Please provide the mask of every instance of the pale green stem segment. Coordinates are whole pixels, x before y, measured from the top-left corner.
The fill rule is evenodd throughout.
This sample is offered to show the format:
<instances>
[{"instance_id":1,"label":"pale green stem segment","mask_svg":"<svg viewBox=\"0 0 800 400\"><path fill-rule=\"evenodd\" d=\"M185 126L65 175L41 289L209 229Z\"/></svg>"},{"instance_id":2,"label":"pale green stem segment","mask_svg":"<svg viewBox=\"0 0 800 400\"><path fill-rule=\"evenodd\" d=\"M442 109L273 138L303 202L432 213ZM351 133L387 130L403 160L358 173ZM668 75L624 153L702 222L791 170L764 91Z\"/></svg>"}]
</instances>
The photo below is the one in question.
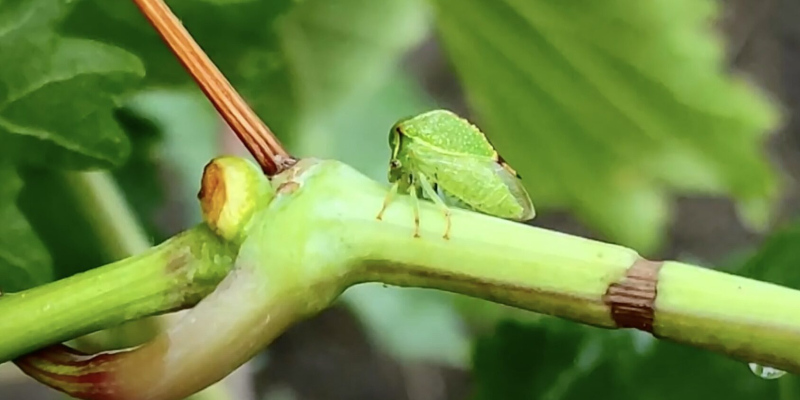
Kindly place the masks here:
<instances>
[{"instance_id":1,"label":"pale green stem segment","mask_svg":"<svg viewBox=\"0 0 800 400\"><path fill-rule=\"evenodd\" d=\"M123 322L192 306L214 289L232 267L236 252L235 248L223 242L206 227L202 225L183 233L141 254L49 284L18 293L4 294L0 299L0 363L48 345L72 339L95 331L115 326Z\"/></svg>"},{"instance_id":2,"label":"pale green stem segment","mask_svg":"<svg viewBox=\"0 0 800 400\"><path fill-rule=\"evenodd\" d=\"M660 273L658 289L659 293L656 301L655 332L657 336L723 353L741 360L774 367L796 374L800 372L800 291L677 262L666 262Z\"/></svg>"}]
</instances>

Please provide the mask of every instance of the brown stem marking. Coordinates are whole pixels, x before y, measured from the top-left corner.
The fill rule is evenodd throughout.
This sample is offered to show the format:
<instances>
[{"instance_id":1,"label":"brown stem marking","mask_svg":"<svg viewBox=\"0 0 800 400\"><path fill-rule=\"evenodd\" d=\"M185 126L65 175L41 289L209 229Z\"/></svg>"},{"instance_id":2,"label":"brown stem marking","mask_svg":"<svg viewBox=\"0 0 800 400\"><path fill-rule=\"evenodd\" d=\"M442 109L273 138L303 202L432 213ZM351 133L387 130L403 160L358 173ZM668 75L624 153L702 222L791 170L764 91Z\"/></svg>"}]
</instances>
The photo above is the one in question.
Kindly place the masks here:
<instances>
[{"instance_id":1,"label":"brown stem marking","mask_svg":"<svg viewBox=\"0 0 800 400\"><path fill-rule=\"evenodd\" d=\"M271 131L247 104L186 30L163 0L134 0L134 2L158 32L231 128L253 156L269 177L281 172L295 163L295 160L291 157Z\"/></svg>"},{"instance_id":2,"label":"brown stem marking","mask_svg":"<svg viewBox=\"0 0 800 400\"><path fill-rule=\"evenodd\" d=\"M610 285L603 299L610 308L612 318L619 328L633 328L652 333L655 313L654 307L657 294L658 275L663 263L639 259L628 269L624 278L617 282Z\"/></svg>"}]
</instances>

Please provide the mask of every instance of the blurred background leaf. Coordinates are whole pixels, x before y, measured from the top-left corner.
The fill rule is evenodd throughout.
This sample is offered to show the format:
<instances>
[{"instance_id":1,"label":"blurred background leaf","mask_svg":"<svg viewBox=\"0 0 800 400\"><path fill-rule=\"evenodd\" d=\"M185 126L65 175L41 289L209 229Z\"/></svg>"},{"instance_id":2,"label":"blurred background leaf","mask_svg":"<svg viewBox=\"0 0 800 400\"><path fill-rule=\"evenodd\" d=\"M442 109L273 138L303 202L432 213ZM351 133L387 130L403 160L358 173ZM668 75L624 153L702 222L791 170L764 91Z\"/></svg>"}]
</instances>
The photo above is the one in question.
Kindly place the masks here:
<instances>
[{"instance_id":1,"label":"blurred background leaf","mask_svg":"<svg viewBox=\"0 0 800 400\"><path fill-rule=\"evenodd\" d=\"M16 204L17 197L23 182L13 167L6 165L0 165L0 221L3 221L0 230L0 276L2 280L0 284L0 292L16 292L48 282L53 278L52 264L46 249L34 232Z\"/></svg>"},{"instance_id":2,"label":"blurred background leaf","mask_svg":"<svg viewBox=\"0 0 800 400\"><path fill-rule=\"evenodd\" d=\"M736 196L749 219L763 226L777 192L775 176L762 151L763 135L777 126L777 113L756 91L726 71L723 48L708 25L717 14L716 2L663 0L634 4L621 0L599 3L586 0L563 2L540 0L466 1L438 0L438 26L446 51L465 88L477 120L507 160L522 174L536 204L543 207L566 207L610 239L648 253L659 250L670 215L669 196L672 190Z\"/></svg>"},{"instance_id":3,"label":"blurred background leaf","mask_svg":"<svg viewBox=\"0 0 800 400\"><path fill-rule=\"evenodd\" d=\"M121 164L129 154L129 144L118 124L114 121L112 112L120 95L131 89L144 73L142 66L135 57L122 49L87 40L64 37L56 30L56 25L68 10L70 1L33 0L29 1L14 1L3 5L4 11L0 21L0 52L7 61L0 70L0 138L3 144L0 154L5 159L57 168L107 167Z\"/></svg>"},{"instance_id":4,"label":"blurred background leaf","mask_svg":"<svg viewBox=\"0 0 800 400\"><path fill-rule=\"evenodd\" d=\"M21 208L37 235L47 247L41 249L52 258L54 270L54 278L59 279L93 268L113 260L102 247L101 233L95 230L87 214L87 210L83 203L83 195L70 185L66 173L39 168L25 168L24 173L25 185L18 199Z\"/></svg>"},{"instance_id":5,"label":"blurred background leaf","mask_svg":"<svg viewBox=\"0 0 800 400\"><path fill-rule=\"evenodd\" d=\"M87 40L61 36L56 26L70 9L71 1L5 1L0 19L0 52L5 60L0 68L0 153L3 163L0 185L3 189L0 204L3 214L0 235L4 256L0 262L3 280L2 290L16 291L49 281L54 277L49 253L16 205L26 171L31 166L53 170L107 167L123 164L130 151L128 139L112 115L121 96L132 89L144 73L142 66L134 56L122 49ZM58 213L70 213L61 202L51 209ZM45 191L44 196L57 201L55 193Z\"/></svg>"},{"instance_id":6,"label":"blurred background leaf","mask_svg":"<svg viewBox=\"0 0 800 400\"><path fill-rule=\"evenodd\" d=\"M743 262L732 262L733 267L729 269L738 274L792 288L800 289L800 244L800 222L791 222L778 229L767 238L757 251Z\"/></svg>"},{"instance_id":7,"label":"blurred background leaf","mask_svg":"<svg viewBox=\"0 0 800 400\"><path fill-rule=\"evenodd\" d=\"M542 322L534 324L507 322L499 325L493 335L483 337L478 341L473 358L475 383L471 399L545 399L550 400L598 398L657 400L678 399L705 399L717 397L731 399L778 398L783 386L797 385L797 377L789 376L777 380L764 380L753 375L746 364L709 352L686 346L656 340L644 333L628 331L611 331L578 325L567 321L545 318Z\"/></svg>"},{"instance_id":8,"label":"blurred background leaf","mask_svg":"<svg viewBox=\"0 0 800 400\"><path fill-rule=\"evenodd\" d=\"M430 290L418 289L403 289L383 286L378 284L367 284L349 289L343 297L347 304L361 320L370 337L378 347L398 361L409 363L432 363L459 368L467 368L472 338L448 295Z\"/></svg>"},{"instance_id":9,"label":"blurred background leaf","mask_svg":"<svg viewBox=\"0 0 800 400\"><path fill-rule=\"evenodd\" d=\"M281 138L291 145L294 138L303 134L306 124L313 124L320 118L327 118L382 85L403 55L423 39L428 28L423 0L394 0L374 2L360 0L248 1L209 1L177 0L169 3L193 36L250 104ZM191 80L131 2L108 2L100 0L88 0L80 3L65 25L68 31L124 47L140 56L148 71L148 84L169 87L193 85Z\"/></svg>"}]
</instances>

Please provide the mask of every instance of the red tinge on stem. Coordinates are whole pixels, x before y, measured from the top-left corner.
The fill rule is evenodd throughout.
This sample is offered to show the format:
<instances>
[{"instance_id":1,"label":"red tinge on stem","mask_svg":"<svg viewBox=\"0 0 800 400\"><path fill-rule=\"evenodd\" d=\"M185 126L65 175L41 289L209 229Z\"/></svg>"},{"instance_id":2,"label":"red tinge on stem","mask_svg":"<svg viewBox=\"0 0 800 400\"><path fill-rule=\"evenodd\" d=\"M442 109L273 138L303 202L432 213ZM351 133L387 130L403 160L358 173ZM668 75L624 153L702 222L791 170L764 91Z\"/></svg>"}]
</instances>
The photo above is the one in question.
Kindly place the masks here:
<instances>
[{"instance_id":1,"label":"red tinge on stem","mask_svg":"<svg viewBox=\"0 0 800 400\"><path fill-rule=\"evenodd\" d=\"M63 345L57 344L17 358L14 362L24 373L44 384L77 399L102 400L124 400L119 386L114 377L114 371L119 358L116 353L101 353L92 355L75 350Z\"/></svg>"}]
</instances>

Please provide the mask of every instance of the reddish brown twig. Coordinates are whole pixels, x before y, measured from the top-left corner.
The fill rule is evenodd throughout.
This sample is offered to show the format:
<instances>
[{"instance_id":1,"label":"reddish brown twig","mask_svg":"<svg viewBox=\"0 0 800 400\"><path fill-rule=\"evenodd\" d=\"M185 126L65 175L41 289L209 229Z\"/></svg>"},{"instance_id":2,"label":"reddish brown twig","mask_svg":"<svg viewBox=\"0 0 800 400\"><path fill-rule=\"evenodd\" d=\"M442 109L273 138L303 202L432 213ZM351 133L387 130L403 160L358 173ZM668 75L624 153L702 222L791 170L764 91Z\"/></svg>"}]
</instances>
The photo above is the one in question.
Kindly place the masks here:
<instances>
[{"instance_id":1,"label":"reddish brown twig","mask_svg":"<svg viewBox=\"0 0 800 400\"><path fill-rule=\"evenodd\" d=\"M163 0L133 0L158 32L225 120L261 166L265 173L270 176L275 175L294 163L294 159L290 156L270 130L248 105L194 40Z\"/></svg>"}]
</instances>

